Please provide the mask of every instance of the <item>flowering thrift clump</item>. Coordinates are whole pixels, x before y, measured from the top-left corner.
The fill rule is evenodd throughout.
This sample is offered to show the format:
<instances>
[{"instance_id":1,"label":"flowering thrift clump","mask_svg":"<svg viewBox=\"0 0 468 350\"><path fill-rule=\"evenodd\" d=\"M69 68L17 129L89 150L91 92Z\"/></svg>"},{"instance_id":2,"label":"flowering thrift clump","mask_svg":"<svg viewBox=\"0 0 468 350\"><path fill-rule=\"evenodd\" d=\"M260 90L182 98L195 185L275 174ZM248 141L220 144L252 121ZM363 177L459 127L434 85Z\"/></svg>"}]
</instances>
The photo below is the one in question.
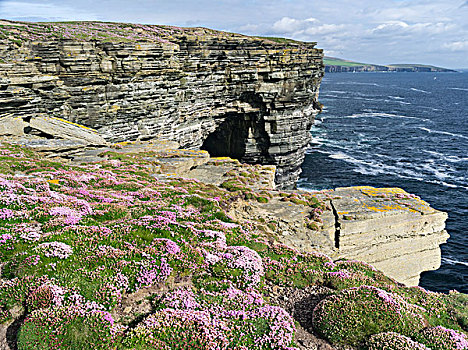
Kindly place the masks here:
<instances>
[{"instance_id":1,"label":"flowering thrift clump","mask_svg":"<svg viewBox=\"0 0 468 350\"><path fill-rule=\"evenodd\" d=\"M168 293L156 303L157 312L146 319L131 332L131 336L126 341L129 346L153 346L170 349L174 348L187 349L195 347L203 349L231 349L245 346L249 349L290 349L295 330L293 318L283 309L265 304L261 295L254 291L245 292L231 286L226 290L222 292L212 292L200 291L196 293L191 289L177 289Z\"/></svg>"},{"instance_id":2,"label":"flowering thrift clump","mask_svg":"<svg viewBox=\"0 0 468 350\"><path fill-rule=\"evenodd\" d=\"M60 242L46 242L48 243L43 243L37 246L37 250L42 253L47 257L56 257L60 259L65 259L69 257L73 252L73 249L68 245L64 243Z\"/></svg>"},{"instance_id":3,"label":"flowering thrift clump","mask_svg":"<svg viewBox=\"0 0 468 350\"><path fill-rule=\"evenodd\" d=\"M468 349L468 337L465 333L460 332L440 326L435 327L431 327L423 329L416 337L418 341L424 344L433 350L459 350Z\"/></svg>"},{"instance_id":4,"label":"flowering thrift clump","mask_svg":"<svg viewBox=\"0 0 468 350\"><path fill-rule=\"evenodd\" d=\"M0 208L0 220L6 220L10 219L14 217L14 212L12 210L5 208Z\"/></svg>"},{"instance_id":5,"label":"flowering thrift clump","mask_svg":"<svg viewBox=\"0 0 468 350\"><path fill-rule=\"evenodd\" d=\"M18 340L18 349L44 349L109 349L110 345L115 343L123 334L124 327L115 325L112 316L107 312L96 310L87 310L78 306L67 306L63 307L58 307L42 308L31 313L26 319L19 333Z\"/></svg>"},{"instance_id":6,"label":"flowering thrift clump","mask_svg":"<svg viewBox=\"0 0 468 350\"><path fill-rule=\"evenodd\" d=\"M313 325L317 332L334 343L349 344L355 346L362 344L373 334L392 331L406 335L412 335L415 330L422 329L428 323L422 314L423 310L415 305L407 303L402 297L375 287L361 286L361 287L344 290L338 294L326 298L317 305L313 314Z\"/></svg>"},{"instance_id":7,"label":"flowering thrift clump","mask_svg":"<svg viewBox=\"0 0 468 350\"><path fill-rule=\"evenodd\" d=\"M389 332L385 333L381 333L371 336L367 342L367 346L368 350L432 350L424 345L414 341L408 337L402 335L394 332Z\"/></svg>"}]
</instances>

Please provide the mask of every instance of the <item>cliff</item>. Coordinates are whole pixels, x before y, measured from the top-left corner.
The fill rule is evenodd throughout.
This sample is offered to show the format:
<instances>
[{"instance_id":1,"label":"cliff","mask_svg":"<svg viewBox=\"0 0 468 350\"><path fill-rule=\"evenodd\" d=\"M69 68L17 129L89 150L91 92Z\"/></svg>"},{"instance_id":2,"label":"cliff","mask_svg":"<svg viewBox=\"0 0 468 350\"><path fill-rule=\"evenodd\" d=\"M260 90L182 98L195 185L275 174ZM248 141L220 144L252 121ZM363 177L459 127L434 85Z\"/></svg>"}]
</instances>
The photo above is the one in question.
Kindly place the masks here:
<instances>
[{"instance_id":1,"label":"cliff","mask_svg":"<svg viewBox=\"0 0 468 350\"><path fill-rule=\"evenodd\" d=\"M229 156L251 163L273 164L277 166L276 183L282 187L292 187L300 174L300 168L310 137L309 131L314 117L320 109L317 99L321 79L323 75L322 50L314 49L315 43L281 44L266 40L199 28L182 28L125 24L93 23L40 24L3 22L0 26L3 38L0 42L0 116L10 115L22 117L25 121L40 115L57 117L95 129L111 142L159 137L179 142L183 148L208 150L212 155Z\"/></svg>"}]
</instances>

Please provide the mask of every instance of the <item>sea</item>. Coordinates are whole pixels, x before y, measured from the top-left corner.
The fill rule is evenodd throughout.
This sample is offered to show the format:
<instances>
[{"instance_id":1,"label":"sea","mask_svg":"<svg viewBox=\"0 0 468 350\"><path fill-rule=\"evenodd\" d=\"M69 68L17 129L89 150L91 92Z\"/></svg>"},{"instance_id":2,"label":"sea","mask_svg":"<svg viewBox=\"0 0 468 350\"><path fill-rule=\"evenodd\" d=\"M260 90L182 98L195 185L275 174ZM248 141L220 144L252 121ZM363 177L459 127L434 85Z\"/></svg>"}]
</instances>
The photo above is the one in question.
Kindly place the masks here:
<instances>
[{"instance_id":1,"label":"sea","mask_svg":"<svg viewBox=\"0 0 468 350\"><path fill-rule=\"evenodd\" d=\"M451 237L442 247L442 265L437 271L423 272L419 285L432 291L447 292L454 289L468 294L468 72L458 73L334 73L326 74L321 85L319 101L324 105L323 111L317 118L311 131L313 139L303 164L303 172L297 186L302 189L318 190L338 187L368 185L378 187L398 187L417 195L437 209L447 212L449 216L445 226Z\"/></svg>"}]
</instances>

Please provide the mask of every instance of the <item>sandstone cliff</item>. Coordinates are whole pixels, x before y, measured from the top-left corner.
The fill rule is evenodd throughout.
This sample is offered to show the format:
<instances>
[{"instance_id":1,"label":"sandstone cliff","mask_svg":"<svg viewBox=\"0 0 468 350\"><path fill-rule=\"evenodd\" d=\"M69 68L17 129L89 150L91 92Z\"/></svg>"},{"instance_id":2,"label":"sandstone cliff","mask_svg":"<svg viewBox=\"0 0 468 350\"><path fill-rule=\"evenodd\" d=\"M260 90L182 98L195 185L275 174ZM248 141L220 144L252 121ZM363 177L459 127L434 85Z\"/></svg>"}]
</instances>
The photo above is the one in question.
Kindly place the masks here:
<instances>
[{"instance_id":1,"label":"sandstone cliff","mask_svg":"<svg viewBox=\"0 0 468 350\"><path fill-rule=\"evenodd\" d=\"M266 40L199 28L190 29L173 27L99 23L36 24L2 22L0 39L0 116L13 115L22 117L26 121L39 116L58 117L96 129L110 142L158 137L176 141L183 147L193 149L202 148L217 156L229 156L251 163L273 164L277 166L276 182L281 187L292 187L299 176L305 150L310 139L309 131L314 117L320 108L317 99L320 81L323 75L322 50L314 49L315 43L281 44Z\"/></svg>"}]
</instances>

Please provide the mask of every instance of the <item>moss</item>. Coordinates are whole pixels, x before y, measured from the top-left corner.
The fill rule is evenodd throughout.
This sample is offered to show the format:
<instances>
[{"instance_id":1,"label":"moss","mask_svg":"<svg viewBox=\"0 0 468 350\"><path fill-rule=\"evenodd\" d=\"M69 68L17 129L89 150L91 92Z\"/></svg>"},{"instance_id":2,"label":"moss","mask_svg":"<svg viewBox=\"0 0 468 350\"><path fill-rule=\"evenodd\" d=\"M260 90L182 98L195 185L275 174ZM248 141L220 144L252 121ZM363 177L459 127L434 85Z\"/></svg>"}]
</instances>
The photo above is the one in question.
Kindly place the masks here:
<instances>
[{"instance_id":1,"label":"moss","mask_svg":"<svg viewBox=\"0 0 468 350\"><path fill-rule=\"evenodd\" d=\"M261 197L256 197L256 200L260 203L268 203L269 201L270 200L266 197L263 197L259 196Z\"/></svg>"},{"instance_id":2,"label":"moss","mask_svg":"<svg viewBox=\"0 0 468 350\"><path fill-rule=\"evenodd\" d=\"M245 189L245 187L240 185L237 181L233 180L227 180L220 185L220 187L232 192L239 191L241 191Z\"/></svg>"}]
</instances>

